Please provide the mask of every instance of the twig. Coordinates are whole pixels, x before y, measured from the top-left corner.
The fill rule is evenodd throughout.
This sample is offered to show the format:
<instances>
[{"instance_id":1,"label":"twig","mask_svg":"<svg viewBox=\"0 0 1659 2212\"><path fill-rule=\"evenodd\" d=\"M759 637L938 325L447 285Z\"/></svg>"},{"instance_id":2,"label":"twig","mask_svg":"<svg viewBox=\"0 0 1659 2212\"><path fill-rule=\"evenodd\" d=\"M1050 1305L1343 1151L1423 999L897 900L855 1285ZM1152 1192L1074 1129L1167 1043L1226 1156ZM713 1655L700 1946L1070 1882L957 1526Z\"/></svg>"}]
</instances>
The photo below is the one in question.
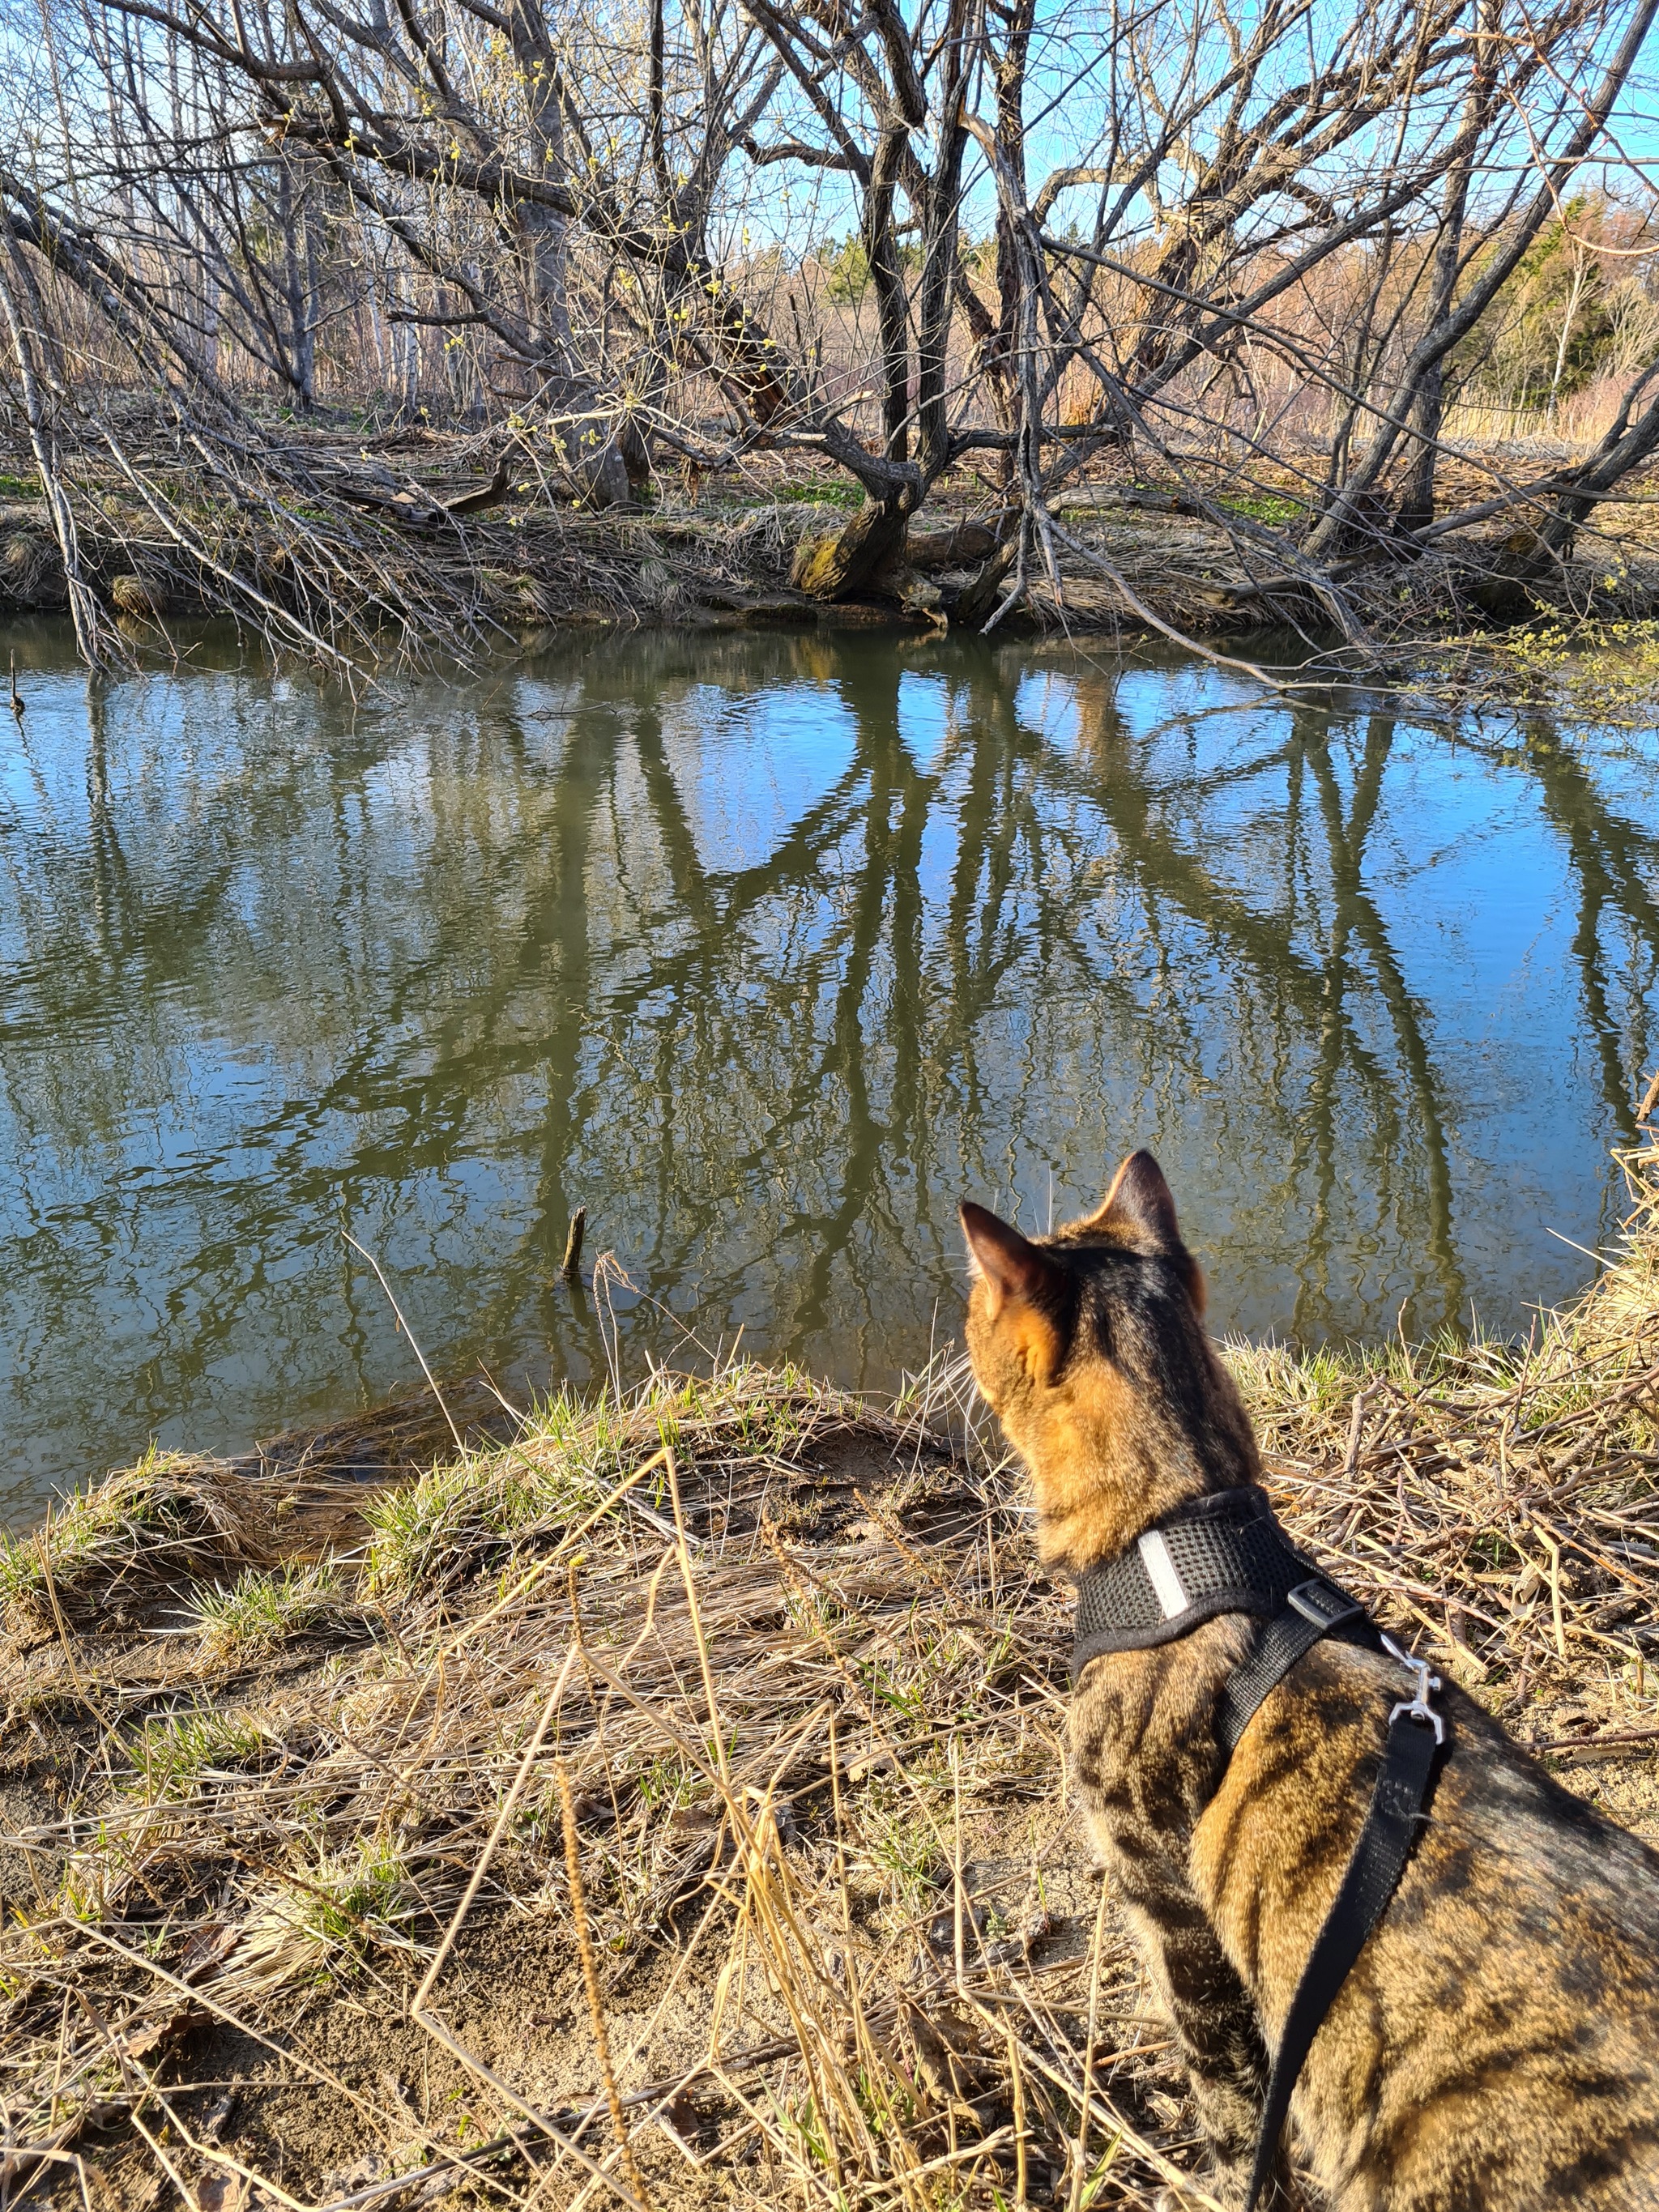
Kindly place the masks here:
<instances>
[{"instance_id":1,"label":"twig","mask_svg":"<svg viewBox=\"0 0 1659 2212\"><path fill-rule=\"evenodd\" d=\"M342 1239L368 1261L381 1285L401 1331L410 1340L429 1387L449 1427L459 1455L465 1460L467 1452L461 1436L422 1350L404 1317L380 1263L374 1255L348 1231L341 1230Z\"/></svg>"},{"instance_id":2,"label":"twig","mask_svg":"<svg viewBox=\"0 0 1659 2212\"><path fill-rule=\"evenodd\" d=\"M1069 2212L1080 2212L1087 2172L1087 2142L1098 2017L1101 1953L1108 1904L1108 1883L1102 1880L1091 1949L1090 1986L1075 2166L1069 2198Z\"/></svg>"},{"instance_id":3,"label":"twig","mask_svg":"<svg viewBox=\"0 0 1659 2212\"><path fill-rule=\"evenodd\" d=\"M561 1272L567 1279L579 1276L586 1219L586 1208L578 1205L571 1216L563 1256L561 1265Z\"/></svg>"}]
</instances>

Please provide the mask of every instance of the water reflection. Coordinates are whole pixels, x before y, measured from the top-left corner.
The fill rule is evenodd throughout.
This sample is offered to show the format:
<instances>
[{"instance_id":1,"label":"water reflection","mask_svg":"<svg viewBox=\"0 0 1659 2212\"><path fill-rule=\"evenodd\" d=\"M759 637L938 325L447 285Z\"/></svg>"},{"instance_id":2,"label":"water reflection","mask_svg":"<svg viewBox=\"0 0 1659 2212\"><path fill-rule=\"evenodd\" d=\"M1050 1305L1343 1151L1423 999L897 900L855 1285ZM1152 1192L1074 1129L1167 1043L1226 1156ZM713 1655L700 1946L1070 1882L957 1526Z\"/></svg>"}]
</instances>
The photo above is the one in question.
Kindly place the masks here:
<instances>
[{"instance_id":1,"label":"water reflection","mask_svg":"<svg viewBox=\"0 0 1659 2212\"><path fill-rule=\"evenodd\" d=\"M161 1439L220 1448L379 1397L417 1371L344 1227L381 1256L433 1364L527 1377L590 1373L602 1355L593 1311L556 1279L568 1213L579 1202L651 1302L621 1301L624 1364L688 1327L863 1382L885 1382L957 1325L958 1191L992 1197L1036 1222L1088 1200L1127 1145L1157 1146L1211 1270L1220 1324L1315 1338L1468 1316L1508 1328L1582 1278L1592 1247L1615 1218L1606 1146L1622 1133L1659 999L1659 842L1649 825L1656 744L1522 725L1431 731L1380 710L1290 711L1201 666L1051 650L786 636L587 641L479 684L407 685L360 705L233 664L88 687L50 631L18 633L30 710L0 753L0 1417L14 1519L45 1489Z\"/></svg>"}]
</instances>

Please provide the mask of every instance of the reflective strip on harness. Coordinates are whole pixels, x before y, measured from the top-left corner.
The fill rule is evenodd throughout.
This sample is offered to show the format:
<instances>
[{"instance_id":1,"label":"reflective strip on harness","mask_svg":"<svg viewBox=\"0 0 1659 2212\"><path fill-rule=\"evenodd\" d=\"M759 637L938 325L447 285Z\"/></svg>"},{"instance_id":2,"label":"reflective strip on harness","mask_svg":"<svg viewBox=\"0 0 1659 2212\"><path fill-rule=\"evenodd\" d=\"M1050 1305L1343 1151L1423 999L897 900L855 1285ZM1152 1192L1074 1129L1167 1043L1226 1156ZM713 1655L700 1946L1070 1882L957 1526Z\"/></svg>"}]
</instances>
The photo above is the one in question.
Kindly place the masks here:
<instances>
[{"instance_id":1,"label":"reflective strip on harness","mask_svg":"<svg viewBox=\"0 0 1659 2212\"><path fill-rule=\"evenodd\" d=\"M1163 1534L1156 1530L1146 1532L1139 1540L1139 1549L1166 1620L1176 1619L1188 1609L1189 1600Z\"/></svg>"}]
</instances>

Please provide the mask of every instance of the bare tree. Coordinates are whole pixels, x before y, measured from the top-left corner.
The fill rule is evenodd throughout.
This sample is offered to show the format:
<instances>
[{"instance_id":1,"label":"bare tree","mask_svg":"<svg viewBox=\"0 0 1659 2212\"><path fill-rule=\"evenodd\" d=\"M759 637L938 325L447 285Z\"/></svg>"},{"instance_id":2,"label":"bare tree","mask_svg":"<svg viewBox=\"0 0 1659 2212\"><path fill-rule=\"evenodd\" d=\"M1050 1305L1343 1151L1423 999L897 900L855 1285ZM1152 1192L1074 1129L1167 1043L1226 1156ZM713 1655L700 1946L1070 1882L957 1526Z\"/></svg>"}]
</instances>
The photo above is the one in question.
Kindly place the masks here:
<instances>
[{"instance_id":1,"label":"bare tree","mask_svg":"<svg viewBox=\"0 0 1659 2212\"><path fill-rule=\"evenodd\" d=\"M665 467L729 470L767 452L840 469L863 491L857 513L798 548L793 580L809 597L888 592L938 620L992 626L1042 581L1063 602L1061 564L1093 570L1133 613L1148 612L1107 555L1061 525L1063 488L1103 455L1147 465L1230 538L1251 589L1299 589L1354 637L1354 563L1401 562L1505 516L1525 517L1539 574L1659 443L1654 362L1634 362L1623 405L1587 461L1528 482L1492 467L1491 498L1437 512L1450 367L1500 312L1516 271L1588 161L1625 158L1609 132L1648 40L1659 0L1395 0L1358 12L1321 0L26 0L40 63L9 95L0 193L10 238L5 334L67 574L80 575L73 450L115 470L207 590L241 612L276 606L290 644L324 637L354 567L365 621L477 625L467 520L526 478L598 507L620 506ZM453 421L492 439L495 477L474 496L443 503L282 432L273 400L308 418L323 404ZM938 586L915 574L915 519L964 465L992 486L988 538ZM1223 495L1267 465L1297 488L1300 526L1255 517ZM262 537L302 512L328 519L312 586ZM825 283L824 237L845 223L869 313ZM118 393L158 405L173 475L124 427ZM229 519L204 531L179 469ZM96 589L87 586L82 645L102 651Z\"/></svg>"}]
</instances>

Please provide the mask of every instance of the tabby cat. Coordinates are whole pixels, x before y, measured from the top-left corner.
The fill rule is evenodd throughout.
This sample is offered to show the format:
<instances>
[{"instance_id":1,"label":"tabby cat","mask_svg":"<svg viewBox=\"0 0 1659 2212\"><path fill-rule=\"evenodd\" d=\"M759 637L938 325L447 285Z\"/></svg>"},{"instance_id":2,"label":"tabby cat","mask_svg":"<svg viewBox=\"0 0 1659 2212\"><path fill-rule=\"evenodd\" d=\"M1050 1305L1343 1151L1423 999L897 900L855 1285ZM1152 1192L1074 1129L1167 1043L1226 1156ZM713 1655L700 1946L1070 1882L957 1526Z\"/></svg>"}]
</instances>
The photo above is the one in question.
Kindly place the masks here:
<instances>
[{"instance_id":1,"label":"tabby cat","mask_svg":"<svg viewBox=\"0 0 1659 2212\"><path fill-rule=\"evenodd\" d=\"M1291 2104L1291 2129L1306 2164L1337 2212L1518 2212L1532 2207L1659 2208L1659 1856L1556 1785L1474 1701L1449 1685L1435 1699L1449 1729L1430 1814L1398 1889L1316 2034ZM1271 2051L1369 1806L1392 1706L1411 1689L1398 1663L1376 1651L1328 1639L1315 1644L1261 1706L1229 1762L1217 1737L1217 1692L1249 1645L1253 1624L1230 1613L1160 1648L1096 1656L1084 1668L1070 1705L1069 1741L1075 1790L1184 2057L1221 2202L1243 2201ZM975 1271L966 1334L977 1383L1031 1474L1043 1559L1070 1576L1119 1553L1174 1509L1201 1496L1260 1481L1257 1447L1241 1399L1202 1324L1206 1290L1157 1163L1143 1151L1125 1162L1096 1214L1032 1239L972 1203L961 1210ZM1283 2209L1296 2202L1283 2153L1261 2203Z\"/></svg>"}]
</instances>

